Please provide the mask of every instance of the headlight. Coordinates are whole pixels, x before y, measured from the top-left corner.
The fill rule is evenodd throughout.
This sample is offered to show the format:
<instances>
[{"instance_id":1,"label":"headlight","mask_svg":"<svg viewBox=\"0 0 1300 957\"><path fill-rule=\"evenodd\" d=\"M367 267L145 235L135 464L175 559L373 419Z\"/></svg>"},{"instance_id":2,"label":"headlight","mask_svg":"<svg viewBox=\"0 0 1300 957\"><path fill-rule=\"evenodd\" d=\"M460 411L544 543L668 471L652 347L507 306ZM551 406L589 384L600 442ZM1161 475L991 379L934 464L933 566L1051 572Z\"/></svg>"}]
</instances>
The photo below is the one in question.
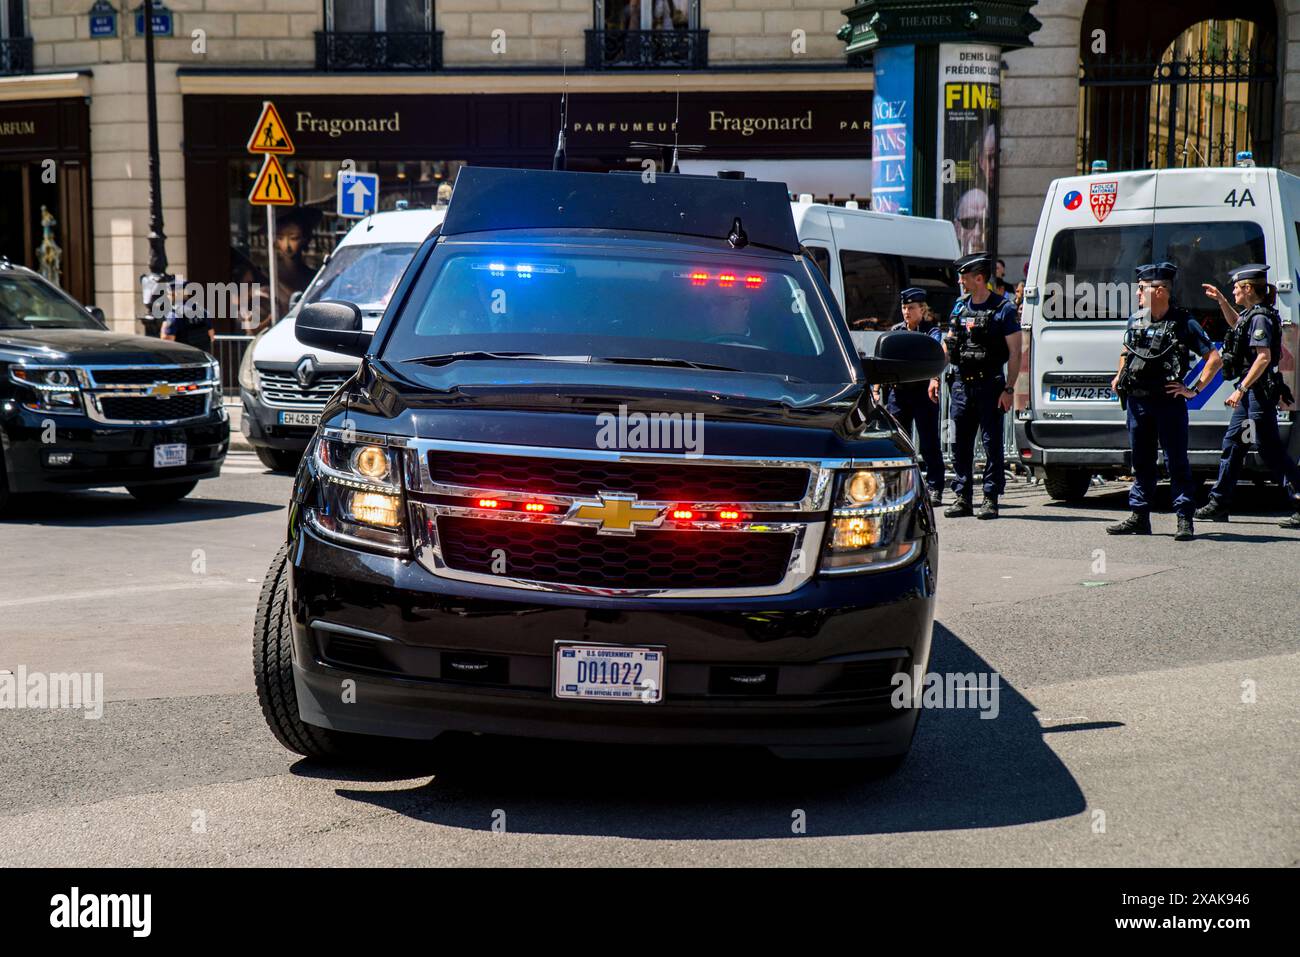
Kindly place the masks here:
<instances>
[{"instance_id":1,"label":"headlight","mask_svg":"<svg viewBox=\"0 0 1300 957\"><path fill-rule=\"evenodd\" d=\"M33 393L29 401L23 403L24 407L34 411L71 413L80 412L82 408L80 393L81 372L75 367L56 367L15 365L8 370L11 381L28 387Z\"/></svg>"},{"instance_id":2,"label":"headlight","mask_svg":"<svg viewBox=\"0 0 1300 957\"><path fill-rule=\"evenodd\" d=\"M918 550L922 535L916 521L916 508L919 474L916 466L859 470L844 473L838 479L829 531L822 562L822 570L830 574L875 570L900 565L911 559Z\"/></svg>"},{"instance_id":3,"label":"headlight","mask_svg":"<svg viewBox=\"0 0 1300 957\"><path fill-rule=\"evenodd\" d=\"M254 352L258 339L254 338L246 347L240 363L238 374L238 380L240 387L254 395L258 392L258 386L257 375L253 363Z\"/></svg>"},{"instance_id":4,"label":"headlight","mask_svg":"<svg viewBox=\"0 0 1300 957\"><path fill-rule=\"evenodd\" d=\"M407 539L404 512L404 499L400 478L401 450L372 442L346 442L334 437L320 436L315 440L312 453L321 481L323 507L313 511L312 518L317 526L332 536L388 552L405 552Z\"/></svg>"}]
</instances>

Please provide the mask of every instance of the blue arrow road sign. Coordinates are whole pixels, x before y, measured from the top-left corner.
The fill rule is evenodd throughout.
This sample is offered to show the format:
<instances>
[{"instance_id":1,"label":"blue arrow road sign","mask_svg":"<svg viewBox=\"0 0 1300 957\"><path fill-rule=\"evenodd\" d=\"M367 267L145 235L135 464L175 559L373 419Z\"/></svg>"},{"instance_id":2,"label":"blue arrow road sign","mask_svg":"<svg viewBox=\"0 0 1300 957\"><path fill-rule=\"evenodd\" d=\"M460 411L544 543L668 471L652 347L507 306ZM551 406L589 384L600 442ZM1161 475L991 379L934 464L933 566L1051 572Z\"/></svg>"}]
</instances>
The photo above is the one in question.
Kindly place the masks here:
<instances>
[{"instance_id":1,"label":"blue arrow road sign","mask_svg":"<svg viewBox=\"0 0 1300 957\"><path fill-rule=\"evenodd\" d=\"M340 173L338 177L337 214L347 218L362 218L376 211L379 188L379 178L377 174L358 172L354 173Z\"/></svg>"}]
</instances>

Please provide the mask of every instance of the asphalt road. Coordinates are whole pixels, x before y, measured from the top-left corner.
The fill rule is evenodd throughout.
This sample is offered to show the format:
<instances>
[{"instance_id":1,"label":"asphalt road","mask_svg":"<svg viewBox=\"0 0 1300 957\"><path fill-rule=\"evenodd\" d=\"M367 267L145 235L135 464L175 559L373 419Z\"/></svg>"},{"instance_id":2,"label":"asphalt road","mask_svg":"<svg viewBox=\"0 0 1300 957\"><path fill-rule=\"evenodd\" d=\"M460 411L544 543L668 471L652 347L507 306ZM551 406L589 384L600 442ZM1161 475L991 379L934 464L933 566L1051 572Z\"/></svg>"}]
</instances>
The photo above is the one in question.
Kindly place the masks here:
<instances>
[{"instance_id":1,"label":"asphalt road","mask_svg":"<svg viewBox=\"0 0 1300 957\"><path fill-rule=\"evenodd\" d=\"M1012 486L999 521L942 520L939 622L932 671L997 673L1001 689L999 716L985 721L973 709L925 712L910 760L892 779L874 782L838 778L751 752L612 747L482 738L446 740L401 761L339 772L283 751L263 725L251 684L251 627L260 580L283 535L290 477L267 474L249 453L235 453L224 474L179 505L152 509L118 491L33 500L0 528L0 670L103 672L106 705L99 721L68 711L0 709L0 865L678 864L942 865L1300 865L1300 620L1295 596L1300 533L1276 528L1281 502L1266 496L1226 525L1202 525L1197 542L1173 543L1173 518L1158 515L1153 538L1110 539L1101 528L1126 512L1121 486L1094 489L1080 507L1054 505L1033 485Z\"/></svg>"}]
</instances>

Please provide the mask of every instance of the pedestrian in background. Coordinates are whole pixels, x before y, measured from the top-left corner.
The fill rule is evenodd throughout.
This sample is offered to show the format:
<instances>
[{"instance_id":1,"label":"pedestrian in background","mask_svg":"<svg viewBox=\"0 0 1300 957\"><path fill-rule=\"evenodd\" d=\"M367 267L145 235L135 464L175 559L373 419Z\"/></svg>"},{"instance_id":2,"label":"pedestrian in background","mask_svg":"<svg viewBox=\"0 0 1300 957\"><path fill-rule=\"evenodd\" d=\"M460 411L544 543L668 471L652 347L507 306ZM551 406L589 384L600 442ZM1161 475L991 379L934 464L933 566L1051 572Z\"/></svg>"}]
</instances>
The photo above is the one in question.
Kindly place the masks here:
<instances>
[{"instance_id":1,"label":"pedestrian in background","mask_svg":"<svg viewBox=\"0 0 1300 957\"><path fill-rule=\"evenodd\" d=\"M915 426L919 449L925 468L926 481L932 504L941 505L945 471L939 432L940 383L937 377L927 382L900 383L884 387L884 401L887 409L897 420L909 438ZM933 311L928 308L926 291L918 287L903 289L900 296L903 320L891 327L891 331L904 330L928 335L943 344L942 332L933 318Z\"/></svg>"}]
</instances>

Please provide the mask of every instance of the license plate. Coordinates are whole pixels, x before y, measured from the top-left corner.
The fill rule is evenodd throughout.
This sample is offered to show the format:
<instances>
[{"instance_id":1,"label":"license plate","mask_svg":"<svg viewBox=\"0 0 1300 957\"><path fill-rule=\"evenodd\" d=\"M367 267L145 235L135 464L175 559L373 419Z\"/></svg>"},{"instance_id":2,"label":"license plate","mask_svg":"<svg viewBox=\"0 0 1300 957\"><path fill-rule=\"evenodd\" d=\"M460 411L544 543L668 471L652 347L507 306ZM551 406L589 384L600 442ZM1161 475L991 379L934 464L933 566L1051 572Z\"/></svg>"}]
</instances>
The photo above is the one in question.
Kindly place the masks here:
<instances>
[{"instance_id":1,"label":"license plate","mask_svg":"<svg viewBox=\"0 0 1300 957\"><path fill-rule=\"evenodd\" d=\"M306 412L279 412L279 423L283 425L316 427L319 421L319 414Z\"/></svg>"},{"instance_id":2,"label":"license plate","mask_svg":"<svg viewBox=\"0 0 1300 957\"><path fill-rule=\"evenodd\" d=\"M187 465L187 445L183 443L177 444L164 444L155 446L153 452L154 467L159 468L181 466Z\"/></svg>"},{"instance_id":3,"label":"license plate","mask_svg":"<svg viewBox=\"0 0 1300 957\"><path fill-rule=\"evenodd\" d=\"M1113 389L1108 386L1052 386L1050 390L1050 400L1055 401L1089 401L1112 402L1119 400Z\"/></svg>"},{"instance_id":4,"label":"license plate","mask_svg":"<svg viewBox=\"0 0 1300 957\"><path fill-rule=\"evenodd\" d=\"M663 694L663 650L656 648L562 643L555 645L555 694L557 698L648 703L659 703Z\"/></svg>"}]
</instances>

